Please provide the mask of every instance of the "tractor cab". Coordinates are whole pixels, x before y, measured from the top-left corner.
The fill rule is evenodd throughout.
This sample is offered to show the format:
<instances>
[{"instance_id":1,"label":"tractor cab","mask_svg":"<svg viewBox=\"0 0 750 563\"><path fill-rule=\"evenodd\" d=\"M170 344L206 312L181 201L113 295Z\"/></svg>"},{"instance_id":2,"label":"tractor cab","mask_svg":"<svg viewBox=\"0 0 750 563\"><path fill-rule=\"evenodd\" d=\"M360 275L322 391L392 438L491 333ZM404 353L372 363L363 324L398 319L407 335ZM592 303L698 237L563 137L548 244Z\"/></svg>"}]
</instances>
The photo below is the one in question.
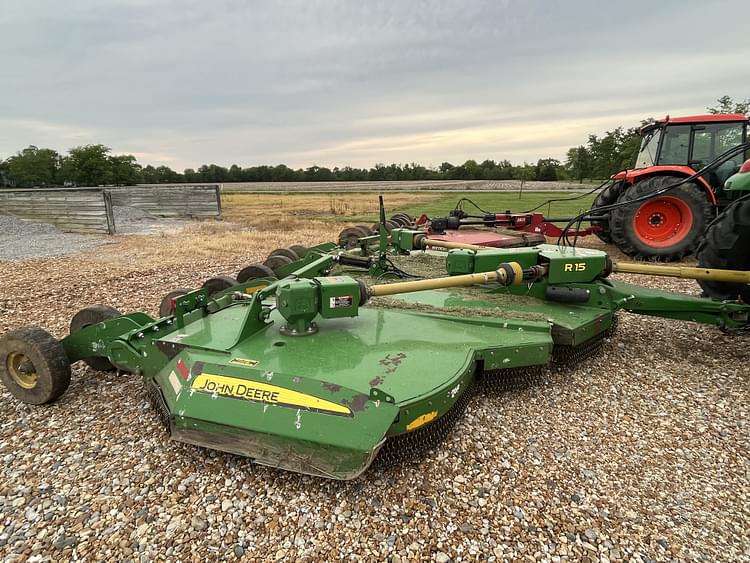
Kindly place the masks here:
<instances>
[{"instance_id":1,"label":"tractor cab","mask_svg":"<svg viewBox=\"0 0 750 563\"><path fill-rule=\"evenodd\" d=\"M690 168L690 174L700 169L728 150L744 142L747 138L748 117L742 114L717 114L672 118L668 117L645 126L641 130L642 138L634 169L622 172L616 176L638 177L644 172L672 171L677 166ZM704 177L709 186L715 191L720 191L728 178L738 170L743 160L743 155L739 154L716 168L707 172Z\"/></svg>"}]
</instances>

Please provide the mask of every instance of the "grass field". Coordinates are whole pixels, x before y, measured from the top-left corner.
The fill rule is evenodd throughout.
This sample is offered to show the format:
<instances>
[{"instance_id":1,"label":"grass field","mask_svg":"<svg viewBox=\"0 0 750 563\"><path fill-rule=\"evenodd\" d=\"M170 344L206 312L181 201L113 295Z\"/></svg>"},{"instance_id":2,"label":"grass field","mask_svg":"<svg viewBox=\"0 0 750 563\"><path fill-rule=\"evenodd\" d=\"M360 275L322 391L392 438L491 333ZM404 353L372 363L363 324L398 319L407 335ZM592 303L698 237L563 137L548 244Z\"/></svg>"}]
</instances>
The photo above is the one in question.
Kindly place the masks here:
<instances>
[{"instance_id":1,"label":"grass field","mask_svg":"<svg viewBox=\"0 0 750 563\"><path fill-rule=\"evenodd\" d=\"M224 216L228 221L245 222L279 221L285 218L308 219L339 222L373 221L377 219L378 199L375 194L350 193L345 194L229 194L223 197ZM573 216L590 207L595 196L557 192L526 192L519 198L519 193L481 193L467 191L448 194L440 193L387 193L384 198L388 216L398 210L417 216L422 213L434 216L446 215L462 197L468 198L489 212L502 212L509 210L516 212L526 211L552 199L562 199L543 206L538 210L549 216L562 217ZM468 202L464 209L477 211Z\"/></svg>"}]
</instances>

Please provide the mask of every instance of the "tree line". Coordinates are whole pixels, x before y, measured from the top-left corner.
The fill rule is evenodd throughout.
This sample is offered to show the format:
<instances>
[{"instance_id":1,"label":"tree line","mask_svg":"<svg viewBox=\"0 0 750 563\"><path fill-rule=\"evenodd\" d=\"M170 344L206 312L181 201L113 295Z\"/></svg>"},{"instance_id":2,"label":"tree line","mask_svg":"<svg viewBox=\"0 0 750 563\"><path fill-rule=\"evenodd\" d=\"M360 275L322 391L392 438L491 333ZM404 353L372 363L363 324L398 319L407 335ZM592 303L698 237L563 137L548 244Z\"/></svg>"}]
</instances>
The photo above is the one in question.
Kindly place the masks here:
<instances>
[{"instance_id":1,"label":"tree line","mask_svg":"<svg viewBox=\"0 0 750 563\"><path fill-rule=\"evenodd\" d=\"M590 134L586 143L569 149L564 162L551 158L540 159L535 163L514 164L507 160L468 160L461 165L444 162L437 167L426 167L419 164L378 164L368 169L345 166L330 168L313 165L307 168L293 169L284 164L243 167L233 163L229 168L215 164L205 164L196 169L188 168L179 173L166 166L140 165L133 155L114 155L109 147L99 143L71 148L65 156L52 149L30 146L0 162L0 186L34 187L41 186L83 186L182 183L246 182L365 181L436 180L533 180L540 181L602 179L633 165L640 138L639 127L619 127L602 135ZM735 102L730 96L723 96L708 111L712 113L750 113L750 100Z\"/></svg>"}]
</instances>

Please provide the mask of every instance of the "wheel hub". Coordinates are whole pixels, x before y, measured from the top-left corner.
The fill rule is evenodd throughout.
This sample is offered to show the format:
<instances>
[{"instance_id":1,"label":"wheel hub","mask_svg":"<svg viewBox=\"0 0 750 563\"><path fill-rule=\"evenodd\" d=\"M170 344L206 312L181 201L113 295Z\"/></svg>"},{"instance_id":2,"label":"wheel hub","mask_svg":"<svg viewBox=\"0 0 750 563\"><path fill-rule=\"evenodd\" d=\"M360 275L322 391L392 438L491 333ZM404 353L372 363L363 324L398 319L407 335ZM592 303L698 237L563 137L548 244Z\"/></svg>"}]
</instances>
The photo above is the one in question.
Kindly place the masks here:
<instances>
[{"instance_id":1,"label":"wheel hub","mask_svg":"<svg viewBox=\"0 0 750 563\"><path fill-rule=\"evenodd\" d=\"M38 375L31 360L21 353L13 352L8 355L6 361L6 367L8 372L14 381L21 387L25 389L33 389L36 385L38 381Z\"/></svg>"},{"instance_id":2,"label":"wheel hub","mask_svg":"<svg viewBox=\"0 0 750 563\"><path fill-rule=\"evenodd\" d=\"M642 242L652 247L668 247L678 243L688 236L693 224L693 214L689 205L683 200L677 197L669 196L661 196L649 200L643 203L633 217L633 230L638 239Z\"/></svg>"}]
</instances>

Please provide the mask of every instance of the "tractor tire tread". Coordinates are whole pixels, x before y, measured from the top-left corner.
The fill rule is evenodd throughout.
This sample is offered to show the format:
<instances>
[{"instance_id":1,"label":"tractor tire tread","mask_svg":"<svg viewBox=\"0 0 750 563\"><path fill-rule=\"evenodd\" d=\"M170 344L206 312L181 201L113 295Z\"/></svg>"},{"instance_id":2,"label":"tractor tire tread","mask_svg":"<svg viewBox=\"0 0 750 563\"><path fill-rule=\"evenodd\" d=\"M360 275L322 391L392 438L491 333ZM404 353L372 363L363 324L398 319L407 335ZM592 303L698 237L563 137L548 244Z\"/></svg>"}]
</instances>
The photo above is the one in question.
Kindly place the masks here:
<instances>
[{"instance_id":1,"label":"tractor tire tread","mask_svg":"<svg viewBox=\"0 0 750 563\"><path fill-rule=\"evenodd\" d=\"M750 270L750 253L747 248L750 243L750 196L746 196L728 205L709 226L706 235L699 245L696 254L698 261L699 267L735 270ZM743 284L700 280L699 283L706 295L723 300L735 300L738 296L745 302L750 303L750 284Z\"/></svg>"},{"instance_id":2,"label":"tractor tire tread","mask_svg":"<svg viewBox=\"0 0 750 563\"><path fill-rule=\"evenodd\" d=\"M652 249L638 240L632 226L633 216L636 210L633 206L624 205L611 210L609 224L612 241L620 250L631 258L655 261L677 261L695 252L706 228L714 215L714 208L700 187L694 183L690 182L670 190L669 195L681 198L689 204L694 214L693 220L694 226L685 238L671 246L657 249ZM635 184L622 192L617 203L627 203L684 179L676 176L664 175L650 177Z\"/></svg>"}]
</instances>

